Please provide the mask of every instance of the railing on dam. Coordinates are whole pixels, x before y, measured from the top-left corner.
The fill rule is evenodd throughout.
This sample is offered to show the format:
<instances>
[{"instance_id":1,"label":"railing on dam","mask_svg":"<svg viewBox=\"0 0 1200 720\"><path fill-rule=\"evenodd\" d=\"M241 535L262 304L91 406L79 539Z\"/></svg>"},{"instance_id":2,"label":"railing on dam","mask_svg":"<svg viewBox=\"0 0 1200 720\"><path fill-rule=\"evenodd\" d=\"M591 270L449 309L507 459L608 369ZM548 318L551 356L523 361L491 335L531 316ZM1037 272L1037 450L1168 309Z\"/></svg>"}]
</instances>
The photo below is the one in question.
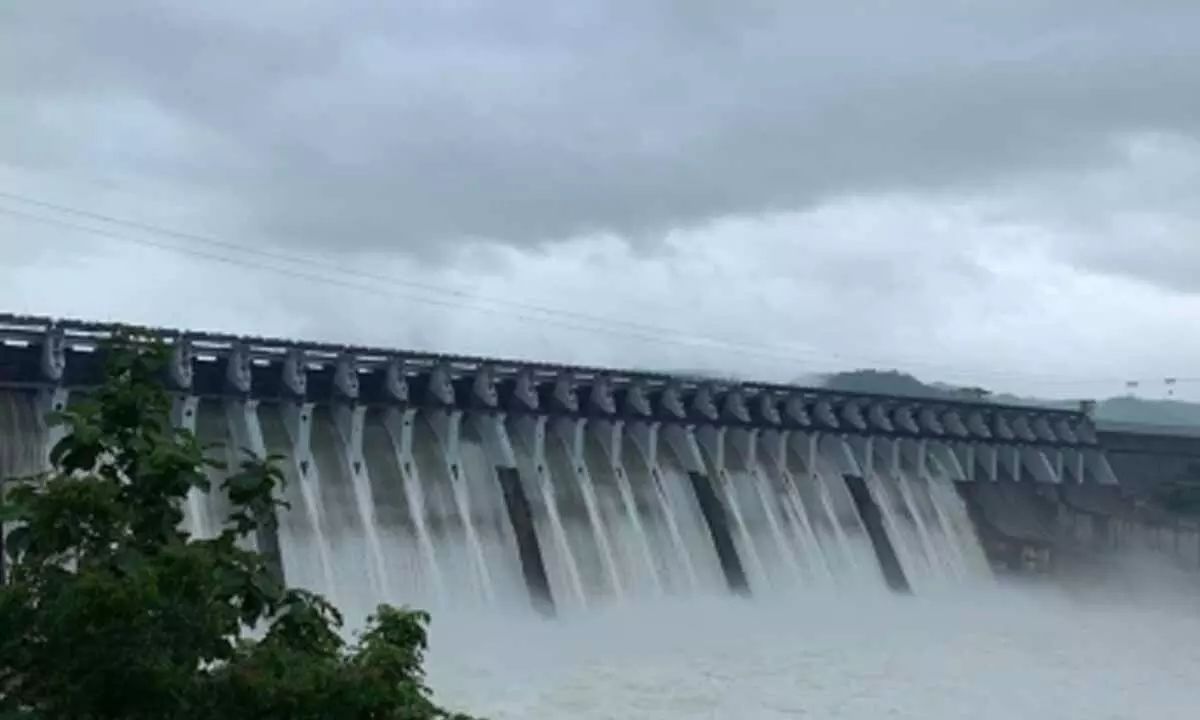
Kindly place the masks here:
<instances>
[{"instance_id":1,"label":"railing on dam","mask_svg":"<svg viewBox=\"0 0 1200 720\"><path fill-rule=\"evenodd\" d=\"M707 382L658 374L143 328L169 346L172 361L165 379L176 398L175 419L204 441L286 458L288 512L282 513L275 536L251 539L277 555L288 580L367 607L379 600L433 604L472 602L581 607L631 595L715 591L756 592L791 584L842 585L855 582L921 585L977 572L982 559L956 483L1113 486L1117 482L1086 412L863 394L762 383ZM54 435L41 418L102 381L99 347L112 325L0 315L0 476L43 470ZM192 531L204 535L224 520L221 496L193 494L186 511Z\"/></svg>"}]
</instances>

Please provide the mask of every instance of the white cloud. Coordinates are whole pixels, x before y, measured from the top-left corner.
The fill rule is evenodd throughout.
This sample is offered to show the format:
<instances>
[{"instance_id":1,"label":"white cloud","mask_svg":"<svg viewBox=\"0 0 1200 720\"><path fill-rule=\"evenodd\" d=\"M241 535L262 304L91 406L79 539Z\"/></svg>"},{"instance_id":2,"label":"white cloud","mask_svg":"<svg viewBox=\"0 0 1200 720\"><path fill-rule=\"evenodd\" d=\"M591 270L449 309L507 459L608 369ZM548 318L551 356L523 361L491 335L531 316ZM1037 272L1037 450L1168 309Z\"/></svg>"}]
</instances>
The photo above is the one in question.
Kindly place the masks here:
<instances>
[{"instance_id":1,"label":"white cloud","mask_svg":"<svg viewBox=\"0 0 1200 720\"><path fill-rule=\"evenodd\" d=\"M1200 275L1200 163L1195 88L1200 56L1186 29L1198 18L1194 2L1089 3L1085 27L1077 4L1039 0L971 5L930 0L915 4L809 8L773 0L744 4L667 0L573 4L549 12L544 4L416 3L352 13L328 1L248 10L239 3L126 3L122 8L67 0L4 9L0 39L0 307L32 312L617 365L719 369L774 379L857 366L900 366L924 377L1054 395L1112 394L1130 380L1189 375L1200 359L1193 329ZM113 224L71 209L133 221Z\"/></svg>"},{"instance_id":2,"label":"white cloud","mask_svg":"<svg viewBox=\"0 0 1200 720\"><path fill-rule=\"evenodd\" d=\"M926 378L1060 396L1120 393L1124 379L1184 376L1200 361L1200 340L1190 331L1200 298L1113 273L1101 274L1072 264L1078 236L1039 210L1045 203L1000 203L995 196L891 195L833 201L808 211L726 219L666 236L662 251L647 256L616 236L574 237L534 250L495 244L463 246L452 263L432 267L394 253L312 256L261 246L249 253L4 201L0 205L52 220L103 229L114 239L0 215L5 238L28 237L42 250L1 271L0 306L20 311L242 332L608 365L723 370L751 377L786 379L814 372L865 366L907 368ZM163 205L134 219L192 231L205 218L204 209ZM117 193L98 209L129 220L131 198ZM1113 201L1094 210L1098 222L1127 211ZM1160 210L1156 222L1169 234L1178 216ZM135 244L132 239L173 247L175 251ZM1124 172L1144 175L1151 171L1135 164ZM214 262L185 252L225 258L231 262ZM1057 178L1046 190L1057 193L1065 185Z\"/></svg>"}]
</instances>

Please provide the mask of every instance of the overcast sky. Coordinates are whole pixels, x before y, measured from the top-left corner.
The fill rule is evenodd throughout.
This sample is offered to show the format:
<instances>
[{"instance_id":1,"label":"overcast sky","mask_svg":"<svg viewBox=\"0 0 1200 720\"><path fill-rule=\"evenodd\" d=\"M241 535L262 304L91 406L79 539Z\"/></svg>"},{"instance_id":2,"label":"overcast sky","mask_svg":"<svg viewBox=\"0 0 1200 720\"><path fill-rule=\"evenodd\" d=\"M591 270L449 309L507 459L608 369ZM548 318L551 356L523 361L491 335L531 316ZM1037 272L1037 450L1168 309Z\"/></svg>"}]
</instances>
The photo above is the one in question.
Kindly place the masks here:
<instances>
[{"instance_id":1,"label":"overcast sky","mask_svg":"<svg viewBox=\"0 0 1200 720\"><path fill-rule=\"evenodd\" d=\"M1062 396L1119 393L1128 378L1161 397L1163 377L1200 377L1200 5L1194 0L866 0L818 3L797 0L347 1L53 0L0 6L0 309L605 364L715 369L779 379L850 366L901 367L931 379ZM1180 384L1181 394L1200 397L1200 381Z\"/></svg>"}]
</instances>

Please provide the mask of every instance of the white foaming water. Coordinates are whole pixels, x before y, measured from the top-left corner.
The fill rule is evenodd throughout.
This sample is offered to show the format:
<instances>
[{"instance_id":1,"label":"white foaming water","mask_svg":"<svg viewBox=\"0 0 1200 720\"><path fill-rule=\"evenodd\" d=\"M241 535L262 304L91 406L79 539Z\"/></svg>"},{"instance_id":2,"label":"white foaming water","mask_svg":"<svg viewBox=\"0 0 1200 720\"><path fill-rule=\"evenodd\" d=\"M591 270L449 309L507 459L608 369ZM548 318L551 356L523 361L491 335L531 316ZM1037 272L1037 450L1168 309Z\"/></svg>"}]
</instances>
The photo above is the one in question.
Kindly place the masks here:
<instances>
[{"instance_id":1,"label":"white foaming water","mask_svg":"<svg viewBox=\"0 0 1200 720\"><path fill-rule=\"evenodd\" d=\"M894 598L873 594L839 595L796 593L756 600L688 599L602 612L553 622L465 619L435 615L430 662L431 680L440 702L494 719L635 718L641 720L819 718L957 720L968 717L983 720L1171 720L1195 717L1200 669L1200 621L1193 587L1190 611L1163 603L1106 602L1104 594L1074 599L1060 591L990 585L961 589L952 595Z\"/></svg>"},{"instance_id":2,"label":"white foaming water","mask_svg":"<svg viewBox=\"0 0 1200 720\"><path fill-rule=\"evenodd\" d=\"M0 393L0 478L22 478L45 470L43 458L45 447L44 432L39 421L32 393Z\"/></svg>"}]
</instances>

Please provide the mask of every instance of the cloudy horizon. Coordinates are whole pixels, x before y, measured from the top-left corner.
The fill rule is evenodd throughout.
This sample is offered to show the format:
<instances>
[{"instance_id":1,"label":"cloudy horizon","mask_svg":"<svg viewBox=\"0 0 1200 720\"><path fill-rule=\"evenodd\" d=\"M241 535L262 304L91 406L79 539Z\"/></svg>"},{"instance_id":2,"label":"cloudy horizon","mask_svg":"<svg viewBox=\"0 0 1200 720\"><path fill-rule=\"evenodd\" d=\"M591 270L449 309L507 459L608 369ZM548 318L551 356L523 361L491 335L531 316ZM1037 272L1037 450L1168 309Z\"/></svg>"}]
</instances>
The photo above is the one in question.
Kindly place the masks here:
<instances>
[{"instance_id":1,"label":"cloudy horizon","mask_svg":"<svg viewBox=\"0 0 1200 720\"><path fill-rule=\"evenodd\" d=\"M538 3L418 2L404 4L128 0L119 6L66 0L0 9L0 310L607 365L699 369L780 380L858 367L897 368L927 379L1051 397L1116 396L1134 379L1148 397L1164 396L1163 378L1179 378L1178 396L1200 399L1200 339L1193 329L1200 306L1200 76L1200 5L1174 0L1129 3L1027 0L812 6L779 0Z\"/></svg>"}]
</instances>

